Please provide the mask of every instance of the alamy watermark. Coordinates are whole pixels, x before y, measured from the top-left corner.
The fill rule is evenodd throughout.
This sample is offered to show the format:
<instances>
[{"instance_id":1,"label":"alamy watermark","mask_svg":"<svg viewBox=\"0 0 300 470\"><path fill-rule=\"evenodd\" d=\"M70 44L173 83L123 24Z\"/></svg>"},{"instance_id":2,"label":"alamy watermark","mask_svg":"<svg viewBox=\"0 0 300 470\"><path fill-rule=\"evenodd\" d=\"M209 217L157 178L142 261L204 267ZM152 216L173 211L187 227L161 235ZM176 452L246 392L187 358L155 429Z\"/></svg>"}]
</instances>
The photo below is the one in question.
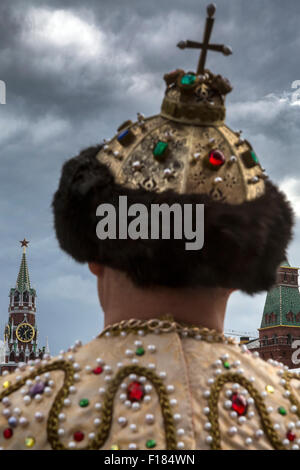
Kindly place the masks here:
<instances>
[{"instance_id":1,"label":"alamy watermark","mask_svg":"<svg viewBox=\"0 0 300 470\"><path fill-rule=\"evenodd\" d=\"M0 104L6 104L6 83L4 81L0 80Z\"/></svg>"},{"instance_id":2,"label":"alamy watermark","mask_svg":"<svg viewBox=\"0 0 300 470\"><path fill-rule=\"evenodd\" d=\"M189 241L185 243L185 250L201 250L204 244L204 204L182 204L176 203L169 205L165 203L161 204L150 204L150 212L147 206L141 203L132 204L128 206L127 196L119 196L119 201L118 212L115 206L109 203L100 204L97 208L96 213L102 219L97 223L96 232L98 238L102 240L109 239L150 239L154 240L163 239L184 239Z\"/></svg>"}]
</instances>

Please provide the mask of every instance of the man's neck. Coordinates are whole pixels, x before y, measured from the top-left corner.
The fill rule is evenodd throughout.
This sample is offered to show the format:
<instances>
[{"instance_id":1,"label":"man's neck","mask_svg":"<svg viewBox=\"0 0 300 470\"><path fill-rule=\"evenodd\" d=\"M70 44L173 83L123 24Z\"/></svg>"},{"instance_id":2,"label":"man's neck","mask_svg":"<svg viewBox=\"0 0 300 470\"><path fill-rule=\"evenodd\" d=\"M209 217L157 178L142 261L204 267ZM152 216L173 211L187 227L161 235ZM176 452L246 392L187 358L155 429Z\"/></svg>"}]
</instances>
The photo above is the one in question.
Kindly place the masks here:
<instances>
[{"instance_id":1,"label":"man's neck","mask_svg":"<svg viewBox=\"0 0 300 470\"><path fill-rule=\"evenodd\" d=\"M105 316L105 326L125 320L133 318L147 320L147 319L156 318L166 315L170 315L177 321L192 324L196 326L204 327L218 331L223 333L224 320L227 303L231 290L219 288L181 289L159 287L143 289L136 286L123 274L117 271L105 267L105 272L103 276L98 279L98 288L100 300Z\"/></svg>"}]
</instances>

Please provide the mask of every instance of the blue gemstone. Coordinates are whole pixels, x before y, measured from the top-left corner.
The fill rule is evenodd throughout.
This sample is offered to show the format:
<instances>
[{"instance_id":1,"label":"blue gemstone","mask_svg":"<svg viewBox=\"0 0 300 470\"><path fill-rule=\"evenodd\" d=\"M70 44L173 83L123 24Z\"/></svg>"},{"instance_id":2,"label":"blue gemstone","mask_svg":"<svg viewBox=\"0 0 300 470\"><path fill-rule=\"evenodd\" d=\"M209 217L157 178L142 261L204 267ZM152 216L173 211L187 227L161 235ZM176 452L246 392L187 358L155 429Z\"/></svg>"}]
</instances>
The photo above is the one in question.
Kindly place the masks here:
<instances>
[{"instance_id":1,"label":"blue gemstone","mask_svg":"<svg viewBox=\"0 0 300 470\"><path fill-rule=\"evenodd\" d=\"M117 140L120 141L129 134L129 130L127 129L125 130L118 135Z\"/></svg>"}]
</instances>

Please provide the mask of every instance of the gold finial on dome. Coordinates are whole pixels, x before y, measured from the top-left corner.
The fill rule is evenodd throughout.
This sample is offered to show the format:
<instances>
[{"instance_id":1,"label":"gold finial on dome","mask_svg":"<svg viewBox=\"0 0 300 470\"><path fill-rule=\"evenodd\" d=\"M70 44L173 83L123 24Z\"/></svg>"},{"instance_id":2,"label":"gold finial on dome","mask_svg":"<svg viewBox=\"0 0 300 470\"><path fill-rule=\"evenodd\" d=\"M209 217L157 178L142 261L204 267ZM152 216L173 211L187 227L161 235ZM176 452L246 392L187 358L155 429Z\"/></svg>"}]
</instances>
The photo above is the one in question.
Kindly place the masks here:
<instances>
[{"instance_id":1,"label":"gold finial on dome","mask_svg":"<svg viewBox=\"0 0 300 470\"><path fill-rule=\"evenodd\" d=\"M182 49L188 48L192 48L201 49L201 53L199 59L197 71L197 74L203 74L207 55L207 51L210 50L223 53L225 55L232 55L232 50L229 46L218 44L210 44L209 42L211 34L213 28L214 20L213 16L214 16L216 9L215 4L211 4L207 6L207 12L208 16L206 20L205 30L202 43L197 42L188 40L184 41L180 41L176 46Z\"/></svg>"}]
</instances>

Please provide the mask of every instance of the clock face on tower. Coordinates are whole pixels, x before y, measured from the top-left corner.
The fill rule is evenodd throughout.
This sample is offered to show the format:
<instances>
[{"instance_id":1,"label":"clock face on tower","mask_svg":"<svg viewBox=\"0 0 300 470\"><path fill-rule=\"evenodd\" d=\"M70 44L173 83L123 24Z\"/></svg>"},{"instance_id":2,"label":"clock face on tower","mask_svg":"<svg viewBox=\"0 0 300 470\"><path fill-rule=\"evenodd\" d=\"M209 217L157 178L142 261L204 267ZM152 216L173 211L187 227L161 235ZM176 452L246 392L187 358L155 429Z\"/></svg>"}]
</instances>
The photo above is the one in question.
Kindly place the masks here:
<instances>
[{"instance_id":1,"label":"clock face on tower","mask_svg":"<svg viewBox=\"0 0 300 470\"><path fill-rule=\"evenodd\" d=\"M23 323L19 324L16 330L16 335L18 340L22 342L29 342L34 338L35 330L33 326L31 324L27 323Z\"/></svg>"}]
</instances>

